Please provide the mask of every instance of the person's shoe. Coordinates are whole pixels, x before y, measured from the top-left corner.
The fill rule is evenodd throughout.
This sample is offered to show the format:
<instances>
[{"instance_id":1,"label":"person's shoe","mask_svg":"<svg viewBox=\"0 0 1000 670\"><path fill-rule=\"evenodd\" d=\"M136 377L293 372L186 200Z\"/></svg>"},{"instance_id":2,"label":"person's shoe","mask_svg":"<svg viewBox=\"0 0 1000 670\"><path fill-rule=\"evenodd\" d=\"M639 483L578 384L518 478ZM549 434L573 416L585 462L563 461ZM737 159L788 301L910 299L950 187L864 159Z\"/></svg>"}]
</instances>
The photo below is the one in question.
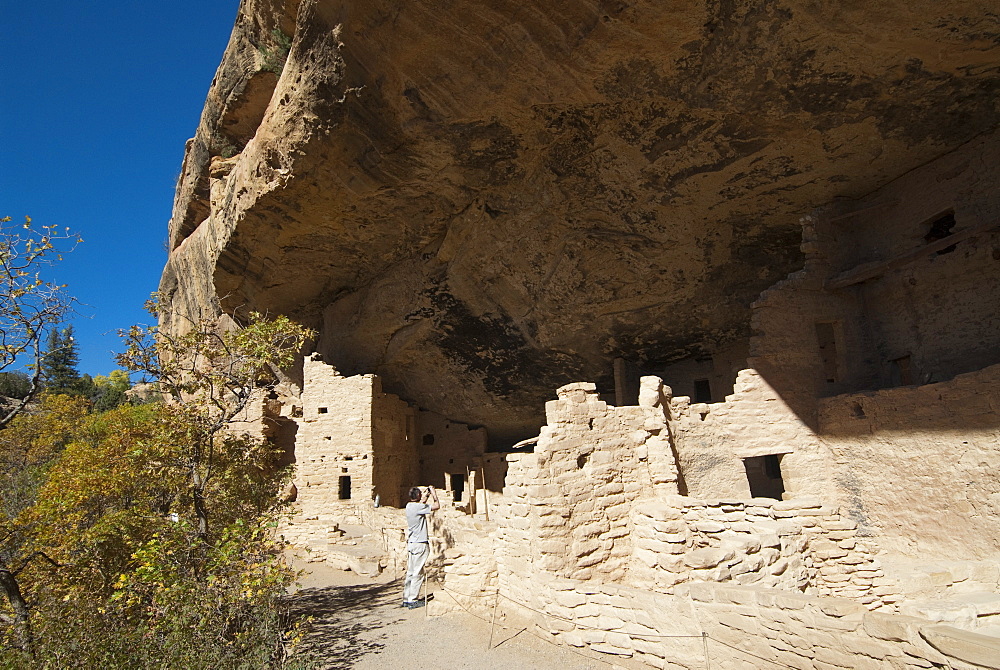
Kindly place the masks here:
<instances>
[{"instance_id":1,"label":"person's shoe","mask_svg":"<svg viewBox=\"0 0 1000 670\"><path fill-rule=\"evenodd\" d=\"M402 608L411 608L411 606L415 603L407 601L403 601L401 605Z\"/></svg>"},{"instance_id":2,"label":"person's shoe","mask_svg":"<svg viewBox=\"0 0 1000 670\"><path fill-rule=\"evenodd\" d=\"M420 608L425 606L425 601L415 601L407 604L406 605L407 608L412 609Z\"/></svg>"}]
</instances>

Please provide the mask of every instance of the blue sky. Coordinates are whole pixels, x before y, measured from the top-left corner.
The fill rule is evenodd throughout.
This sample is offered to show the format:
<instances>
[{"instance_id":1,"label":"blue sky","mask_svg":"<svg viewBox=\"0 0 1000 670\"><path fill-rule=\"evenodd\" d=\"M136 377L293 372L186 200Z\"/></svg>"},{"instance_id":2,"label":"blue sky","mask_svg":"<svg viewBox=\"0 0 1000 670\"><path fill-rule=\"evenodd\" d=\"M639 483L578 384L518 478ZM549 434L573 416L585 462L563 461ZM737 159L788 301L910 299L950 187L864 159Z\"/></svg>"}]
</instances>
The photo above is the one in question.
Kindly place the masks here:
<instances>
[{"instance_id":1,"label":"blue sky","mask_svg":"<svg viewBox=\"0 0 1000 670\"><path fill-rule=\"evenodd\" d=\"M24 3L11 0L3 3L3 64L0 73L3 100L0 112L0 213L21 221L28 214L38 224L68 226L85 241L50 273L52 280L68 284L68 291L83 303L72 321L79 342L80 372L107 375L115 366L110 352L118 349L117 329L148 320L141 304L156 287L166 258L165 243L175 181L180 169L185 141L194 134L205 97L235 21L239 0L173 0L153 3L119 0L91 3L63 0Z\"/></svg>"}]
</instances>

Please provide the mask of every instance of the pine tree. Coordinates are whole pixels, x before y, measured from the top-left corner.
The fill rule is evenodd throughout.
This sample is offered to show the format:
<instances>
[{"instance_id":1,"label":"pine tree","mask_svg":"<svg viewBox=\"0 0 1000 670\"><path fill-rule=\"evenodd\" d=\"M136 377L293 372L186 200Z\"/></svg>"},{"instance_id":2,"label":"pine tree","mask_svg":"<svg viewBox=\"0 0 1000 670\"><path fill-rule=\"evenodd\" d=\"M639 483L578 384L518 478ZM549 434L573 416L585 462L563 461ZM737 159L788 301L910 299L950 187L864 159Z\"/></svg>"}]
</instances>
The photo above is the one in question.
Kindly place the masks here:
<instances>
[{"instance_id":1,"label":"pine tree","mask_svg":"<svg viewBox=\"0 0 1000 670\"><path fill-rule=\"evenodd\" d=\"M54 394L80 395L80 375L77 368L78 362L78 354L72 324L61 330L55 329L51 331L48 338L47 347L42 363L42 375L45 382L45 387L48 392Z\"/></svg>"}]
</instances>

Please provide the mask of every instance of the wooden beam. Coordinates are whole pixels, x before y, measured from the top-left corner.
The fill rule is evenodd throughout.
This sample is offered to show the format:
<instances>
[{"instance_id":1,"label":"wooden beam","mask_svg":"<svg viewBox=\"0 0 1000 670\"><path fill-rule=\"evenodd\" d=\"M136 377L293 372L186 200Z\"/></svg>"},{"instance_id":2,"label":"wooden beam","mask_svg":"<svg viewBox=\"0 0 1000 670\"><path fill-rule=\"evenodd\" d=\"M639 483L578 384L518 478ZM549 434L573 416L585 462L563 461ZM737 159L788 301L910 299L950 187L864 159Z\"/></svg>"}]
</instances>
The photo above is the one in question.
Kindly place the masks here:
<instances>
[{"instance_id":1,"label":"wooden beam","mask_svg":"<svg viewBox=\"0 0 1000 670\"><path fill-rule=\"evenodd\" d=\"M992 221L960 231L939 240L934 241L916 250L899 256L888 261L877 261L864 264L836 275L825 282L824 288L828 290L836 290L840 289L877 278L888 272L898 269L920 259L977 235L991 230L1000 227L1000 221Z\"/></svg>"},{"instance_id":2,"label":"wooden beam","mask_svg":"<svg viewBox=\"0 0 1000 670\"><path fill-rule=\"evenodd\" d=\"M862 214L894 206L900 203L900 199L893 199L883 202L874 204L840 215L828 219L828 222L834 223L849 219Z\"/></svg>"}]
</instances>

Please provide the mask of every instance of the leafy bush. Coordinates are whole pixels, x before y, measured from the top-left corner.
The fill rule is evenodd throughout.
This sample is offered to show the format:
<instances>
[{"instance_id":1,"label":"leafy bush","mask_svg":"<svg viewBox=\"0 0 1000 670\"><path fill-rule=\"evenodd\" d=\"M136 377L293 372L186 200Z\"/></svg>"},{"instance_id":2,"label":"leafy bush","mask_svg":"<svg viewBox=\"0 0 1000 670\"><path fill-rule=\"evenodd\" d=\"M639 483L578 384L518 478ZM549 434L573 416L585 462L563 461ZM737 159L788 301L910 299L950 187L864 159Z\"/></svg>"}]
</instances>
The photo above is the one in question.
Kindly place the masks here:
<instances>
[{"instance_id":1,"label":"leafy bush","mask_svg":"<svg viewBox=\"0 0 1000 670\"><path fill-rule=\"evenodd\" d=\"M271 38L274 44L257 48L263 59L263 70L272 72L280 77L286 61L291 49L292 42L292 38L284 33L280 28L276 27L271 32Z\"/></svg>"},{"instance_id":2,"label":"leafy bush","mask_svg":"<svg viewBox=\"0 0 1000 670\"><path fill-rule=\"evenodd\" d=\"M266 442L231 431L230 423L249 403L252 388L265 389L275 381L270 365L288 365L311 332L283 318L269 320L255 314L244 330L221 334L199 329L176 338L151 329L130 329L122 361L152 374L173 402L127 406L86 416L87 400L61 395L48 396L40 414L20 417L0 434L0 463L6 463L0 536L0 578L8 599L0 605L0 668L264 668L307 667L308 658L287 656L296 628L290 628L282 598L294 577L284 560L284 545L273 532L283 513L280 493L290 474L275 467L279 454Z\"/></svg>"}]
</instances>

